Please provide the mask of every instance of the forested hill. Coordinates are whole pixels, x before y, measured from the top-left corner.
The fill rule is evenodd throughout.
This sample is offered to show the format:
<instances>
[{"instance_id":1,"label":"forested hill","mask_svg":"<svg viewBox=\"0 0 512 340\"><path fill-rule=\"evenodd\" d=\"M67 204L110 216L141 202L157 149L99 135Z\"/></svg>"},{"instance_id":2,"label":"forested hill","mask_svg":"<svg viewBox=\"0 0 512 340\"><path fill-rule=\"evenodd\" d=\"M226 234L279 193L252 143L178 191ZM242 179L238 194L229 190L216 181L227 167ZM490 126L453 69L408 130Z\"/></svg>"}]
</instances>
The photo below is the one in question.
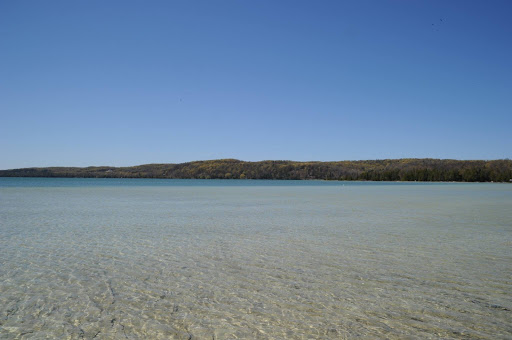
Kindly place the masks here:
<instances>
[{"instance_id":1,"label":"forested hill","mask_svg":"<svg viewBox=\"0 0 512 340\"><path fill-rule=\"evenodd\" d=\"M301 180L310 179L333 180L413 181L423 181L508 182L512 181L512 160L493 160L489 161L477 160L466 161L456 160L422 159L371 160L361 161L315 162L273 161L248 162L232 159L220 159L222 160L199 161L177 164L151 164L129 167L110 167L106 166L81 168L73 167L25 168L24 169L0 170L0 177L82 177L105 178L164 178L187 179L280 179Z\"/></svg>"}]
</instances>

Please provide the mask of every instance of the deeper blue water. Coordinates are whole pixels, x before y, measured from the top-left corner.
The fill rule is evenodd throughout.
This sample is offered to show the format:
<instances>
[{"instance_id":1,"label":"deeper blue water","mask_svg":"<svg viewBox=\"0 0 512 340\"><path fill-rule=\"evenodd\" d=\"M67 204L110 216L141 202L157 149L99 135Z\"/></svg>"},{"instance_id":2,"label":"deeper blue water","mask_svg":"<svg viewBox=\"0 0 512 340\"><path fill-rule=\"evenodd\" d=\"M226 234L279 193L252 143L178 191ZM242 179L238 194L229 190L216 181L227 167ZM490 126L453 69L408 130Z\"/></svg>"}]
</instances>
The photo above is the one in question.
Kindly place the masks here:
<instances>
[{"instance_id":1,"label":"deeper blue water","mask_svg":"<svg viewBox=\"0 0 512 340\"><path fill-rule=\"evenodd\" d=\"M80 187L103 186L208 186L358 186L415 185L454 185L461 184L468 185L468 183L424 182L395 182L347 181L299 180L252 180L230 179L151 179L145 178L141 179L133 178L52 178L20 177L4 178L0 177L0 187Z\"/></svg>"}]
</instances>

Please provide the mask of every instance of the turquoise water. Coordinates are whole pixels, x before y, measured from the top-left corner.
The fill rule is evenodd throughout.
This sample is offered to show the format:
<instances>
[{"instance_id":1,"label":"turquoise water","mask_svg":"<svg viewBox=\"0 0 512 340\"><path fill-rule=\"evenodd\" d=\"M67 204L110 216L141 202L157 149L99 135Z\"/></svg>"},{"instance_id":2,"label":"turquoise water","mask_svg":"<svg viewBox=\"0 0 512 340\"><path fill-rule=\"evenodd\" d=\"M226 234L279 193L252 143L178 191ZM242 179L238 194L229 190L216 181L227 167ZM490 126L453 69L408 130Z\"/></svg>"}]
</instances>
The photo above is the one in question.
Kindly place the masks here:
<instances>
[{"instance_id":1,"label":"turquoise water","mask_svg":"<svg viewBox=\"0 0 512 340\"><path fill-rule=\"evenodd\" d=\"M512 336L512 185L502 184L327 182L323 181L283 181L0 178L0 338L189 339L241 339L446 338L507 339Z\"/></svg>"}]
</instances>

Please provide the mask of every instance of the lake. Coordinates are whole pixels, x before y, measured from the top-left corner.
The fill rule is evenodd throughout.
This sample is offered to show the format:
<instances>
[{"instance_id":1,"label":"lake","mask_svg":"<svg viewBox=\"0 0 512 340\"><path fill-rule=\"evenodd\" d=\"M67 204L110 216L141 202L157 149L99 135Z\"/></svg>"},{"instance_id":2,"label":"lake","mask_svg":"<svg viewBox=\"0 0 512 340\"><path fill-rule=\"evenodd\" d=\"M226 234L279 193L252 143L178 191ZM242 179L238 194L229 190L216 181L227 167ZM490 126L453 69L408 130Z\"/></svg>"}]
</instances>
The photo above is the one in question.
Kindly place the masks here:
<instances>
[{"instance_id":1,"label":"lake","mask_svg":"<svg viewBox=\"0 0 512 340\"><path fill-rule=\"evenodd\" d=\"M512 185L491 183L425 183L217 180L4 178L0 179L0 338L197 339L238 339L451 338L512 339Z\"/></svg>"}]
</instances>

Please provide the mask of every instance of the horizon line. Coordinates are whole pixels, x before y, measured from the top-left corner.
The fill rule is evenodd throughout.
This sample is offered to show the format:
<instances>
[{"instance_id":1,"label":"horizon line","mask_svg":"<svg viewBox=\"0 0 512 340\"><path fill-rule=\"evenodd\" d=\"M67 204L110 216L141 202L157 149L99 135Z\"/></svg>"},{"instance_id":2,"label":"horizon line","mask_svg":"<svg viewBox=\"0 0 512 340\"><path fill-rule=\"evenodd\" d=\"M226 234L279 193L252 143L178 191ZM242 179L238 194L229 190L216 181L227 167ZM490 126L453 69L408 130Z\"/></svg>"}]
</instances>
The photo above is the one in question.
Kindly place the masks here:
<instances>
[{"instance_id":1,"label":"horizon line","mask_svg":"<svg viewBox=\"0 0 512 340\"><path fill-rule=\"evenodd\" d=\"M433 158L429 157L417 158L413 157L409 158L383 158L371 159L349 160L343 160L321 161L316 160L300 161L280 159L268 159L256 161L247 161L234 158L224 158L214 159L196 160L174 163L147 163L123 166L101 165L73 166L36 166L4 169L0 169L2 171L25 169L52 168L101 168L105 167L112 168L125 168L149 165L176 165L200 162L225 161L235 161L249 163L272 162L283 162L306 163L325 163L348 162L360 162L381 161L420 160L430 160L453 161L500 161L498 160L511 161L508 157L504 158L490 159L465 159L443 158Z\"/></svg>"}]
</instances>

